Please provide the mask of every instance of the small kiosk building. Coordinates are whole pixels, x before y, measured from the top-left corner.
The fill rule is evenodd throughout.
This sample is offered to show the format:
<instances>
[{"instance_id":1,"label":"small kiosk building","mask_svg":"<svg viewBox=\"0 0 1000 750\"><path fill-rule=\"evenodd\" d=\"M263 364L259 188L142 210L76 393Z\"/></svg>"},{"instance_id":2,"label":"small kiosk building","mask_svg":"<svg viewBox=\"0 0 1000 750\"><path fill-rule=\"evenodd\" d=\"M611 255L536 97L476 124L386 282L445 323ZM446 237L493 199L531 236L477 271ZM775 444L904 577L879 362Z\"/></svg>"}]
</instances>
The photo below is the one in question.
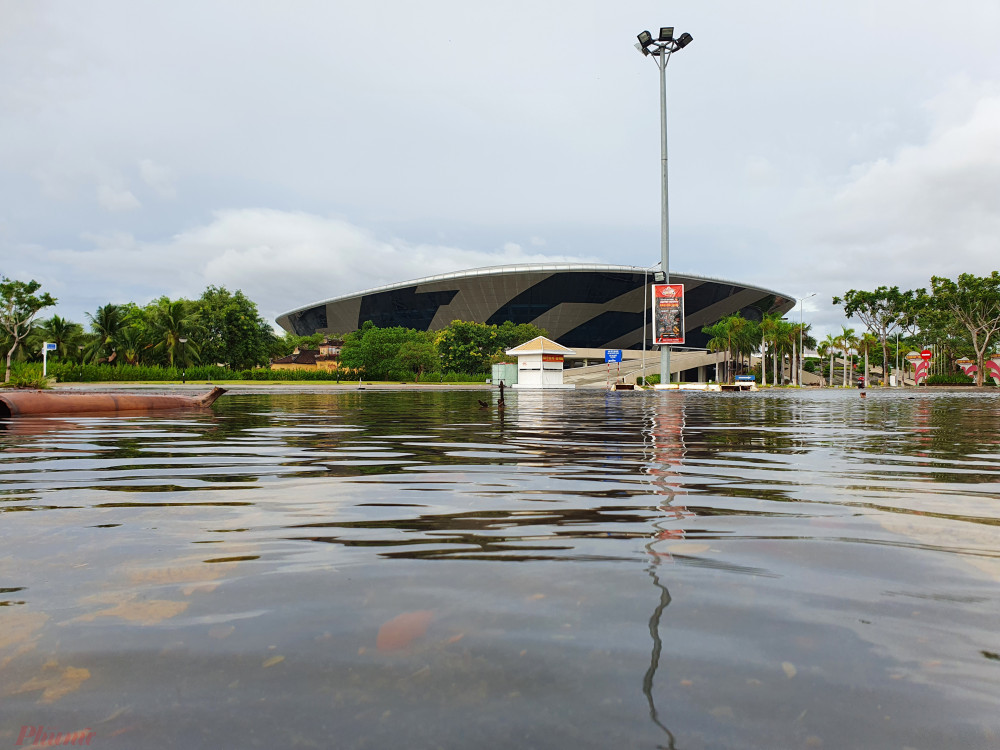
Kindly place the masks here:
<instances>
[{"instance_id":1,"label":"small kiosk building","mask_svg":"<svg viewBox=\"0 0 1000 750\"><path fill-rule=\"evenodd\" d=\"M516 347L506 350L506 354L517 357L517 382L513 387L517 389L571 389L576 386L563 383L564 359L566 355L572 355L576 352L545 337L540 336Z\"/></svg>"}]
</instances>

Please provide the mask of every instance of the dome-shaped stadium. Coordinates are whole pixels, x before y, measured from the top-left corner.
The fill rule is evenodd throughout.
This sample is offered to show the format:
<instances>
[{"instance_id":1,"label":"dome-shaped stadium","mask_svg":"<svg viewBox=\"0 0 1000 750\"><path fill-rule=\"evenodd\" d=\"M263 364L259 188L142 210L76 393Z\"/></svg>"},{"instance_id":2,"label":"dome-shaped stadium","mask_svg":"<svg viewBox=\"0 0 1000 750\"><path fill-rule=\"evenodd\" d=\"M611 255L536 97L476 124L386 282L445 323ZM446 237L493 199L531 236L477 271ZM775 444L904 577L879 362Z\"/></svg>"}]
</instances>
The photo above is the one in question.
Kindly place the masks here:
<instances>
[{"instance_id":1,"label":"dome-shaped stadium","mask_svg":"<svg viewBox=\"0 0 1000 750\"><path fill-rule=\"evenodd\" d=\"M303 306L278 316L278 325L298 335L350 332L369 320L379 327L401 326L421 330L439 330L455 320L497 324L509 320L517 324L531 323L547 330L552 339L570 348L643 349L644 313L649 308L647 285L653 283L653 272L643 267L581 264L533 264L479 268L387 285ZM701 328L737 311L749 319L760 320L764 313L789 311L796 302L791 296L733 281L671 272L670 283L685 285L686 347L704 347L708 340ZM648 324L645 330L647 345L653 340Z\"/></svg>"}]
</instances>

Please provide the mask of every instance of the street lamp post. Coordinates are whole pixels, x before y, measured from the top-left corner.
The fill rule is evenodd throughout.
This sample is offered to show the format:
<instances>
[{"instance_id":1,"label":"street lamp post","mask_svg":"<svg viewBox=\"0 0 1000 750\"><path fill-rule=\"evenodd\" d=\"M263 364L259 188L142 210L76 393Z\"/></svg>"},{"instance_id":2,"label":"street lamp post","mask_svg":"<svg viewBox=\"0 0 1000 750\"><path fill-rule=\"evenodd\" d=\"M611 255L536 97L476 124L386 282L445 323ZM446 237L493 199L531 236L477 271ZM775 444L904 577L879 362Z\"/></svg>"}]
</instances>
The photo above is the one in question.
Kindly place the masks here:
<instances>
[{"instance_id":1,"label":"street lamp post","mask_svg":"<svg viewBox=\"0 0 1000 750\"><path fill-rule=\"evenodd\" d=\"M669 236L668 169L666 102L666 68L671 54L688 45L694 38L687 32L674 39L674 27L660 27L658 38L654 39L649 31L645 30L638 35L637 49L645 56L652 56L656 60L660 76L661 151L661 183L662 201L661 224L661 267L665 277L665 283L669 283ZM661 346L661 383L668 383L670 379L670 346Z\"/></svg>"},{"instance_id":2,"label":"street lamp post","mask_svg":"<svg viewBox=\"0 0 1000 750\"><path fill-rule=\"evenodd\" d=\"M804 328L803 323L803 313L804 301L816 295L816 293L812 293L802 298L799 298L800 308L800 332L799 355L798 385L800 388L803 384L803 369L804 362L803 339Z\"/></svg>"},{"instance_id":3,"label":"street lamp post","mask_svg":"<svg viewBox=\"0 0 1000 750\"><path fill-rule=\"evenodd\" d=\"M184 368L182 363L182 384L186 384L186 368ZM178 337L178 341L182 346L187 343L188 339L184 337Z\"/></svg>"},{"instance_id":4,"label":"street lamp post","mask_svg":"<svg viewBox=\"0 0 1000 750\"><path fill-rule=\"evenodd\" d=\"M647 333L647 323L650 313L650 306L647 302L648 282L648 276L650 271L655 268L658 264L654 265L644 269L644 275L643 324L642 370L643 382L645 386L646 376L646 355ZM654 281L658 278L659 274L655 274Z\"/></svg>"}]
</instances>

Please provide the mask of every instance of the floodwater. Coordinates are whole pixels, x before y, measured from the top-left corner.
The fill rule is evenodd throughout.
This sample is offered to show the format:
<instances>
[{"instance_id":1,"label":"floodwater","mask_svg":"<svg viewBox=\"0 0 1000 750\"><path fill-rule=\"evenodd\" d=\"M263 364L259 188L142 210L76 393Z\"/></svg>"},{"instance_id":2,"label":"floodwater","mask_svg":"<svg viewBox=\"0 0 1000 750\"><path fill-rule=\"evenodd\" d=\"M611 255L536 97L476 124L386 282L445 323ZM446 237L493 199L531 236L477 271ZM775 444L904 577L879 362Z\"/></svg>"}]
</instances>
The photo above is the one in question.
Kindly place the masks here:
<instances>
[{"instance_id":1,"label":"floodwater","mask_svg":"<svg viewBox=\"0 0 1000 750\"><path fill-rule=\"evenodd\" d=\"M488 391L228 394L205 414L123 418L26 419L0 423L0 749L87 729L94 748L915 748L997 748L1000 736L1000 399L988 393L896 390L735 393L508 392L505 413L478 404Z\"/></svg>"}]
</instances>

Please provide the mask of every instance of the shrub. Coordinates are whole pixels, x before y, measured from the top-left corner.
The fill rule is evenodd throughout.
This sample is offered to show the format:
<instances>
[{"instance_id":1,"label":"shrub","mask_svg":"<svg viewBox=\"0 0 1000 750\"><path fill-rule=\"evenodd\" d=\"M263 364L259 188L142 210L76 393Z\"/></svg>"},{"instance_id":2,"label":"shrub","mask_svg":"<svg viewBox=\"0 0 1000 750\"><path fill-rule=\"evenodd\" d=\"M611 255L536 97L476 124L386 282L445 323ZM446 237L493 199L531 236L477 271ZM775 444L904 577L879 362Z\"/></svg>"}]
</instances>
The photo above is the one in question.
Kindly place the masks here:
<instances>
[{"instance_id":1,"label":"shrub","mask_svg":"<svg viewBox=\"0 0 1000 750\"><path fill-rule=\"evenodd\" d=\"M12 364L11 380L6 384L7 387L18 388L32 388L45 389L50 387L53 379L50 377L42 377L42 367L40 363L25 363L21 362ZM5 385L0 382L0 386Z\"/></svg>"},{"instance_id":2,"label":"shrub","mask_svg":"<svg viewBox=\"0 0 1000 750\"><path fill-rule=\"evenodd\" d=\"M932 375L925 381L927 385L974 385L975 380L961 372L955 373Z\"/></svg>"}]
</instances>

